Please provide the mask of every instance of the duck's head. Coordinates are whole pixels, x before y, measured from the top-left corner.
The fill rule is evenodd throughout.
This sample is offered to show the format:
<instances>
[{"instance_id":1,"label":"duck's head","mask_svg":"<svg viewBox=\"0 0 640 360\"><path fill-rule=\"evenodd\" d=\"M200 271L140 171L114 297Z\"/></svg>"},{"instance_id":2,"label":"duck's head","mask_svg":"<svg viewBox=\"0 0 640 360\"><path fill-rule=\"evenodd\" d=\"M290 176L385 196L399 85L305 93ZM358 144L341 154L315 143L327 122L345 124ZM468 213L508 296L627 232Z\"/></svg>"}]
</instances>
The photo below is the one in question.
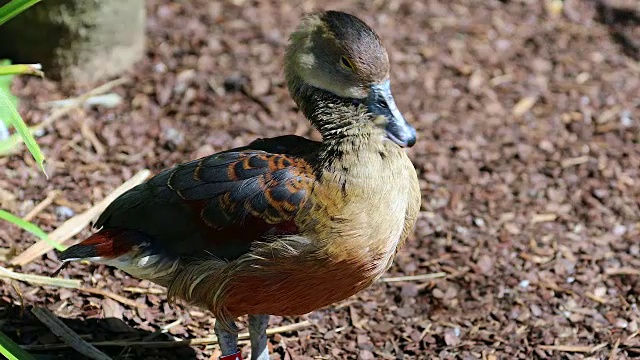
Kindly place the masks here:
<instances>
[{"instance_id":1,"label":"duck's head","mask_svg":"<svg viewBox=\"0 0 640 360\"><path fill-rule=\"evenodd\" d=\"M362 21L353 15L335 11L327 11L307 15L291 37L291 41L286 53L285 70L291 95L309 118L318 117L319 107L329 116L332 110L338 111L339 107L349 107L355 109L363 104L369 116L365 118L384 130L387 137L401 147L411 147L416 141L416 131L404 118L396 105L390 88L388 55L376 33Z\"/></svg>"}]
</instances>

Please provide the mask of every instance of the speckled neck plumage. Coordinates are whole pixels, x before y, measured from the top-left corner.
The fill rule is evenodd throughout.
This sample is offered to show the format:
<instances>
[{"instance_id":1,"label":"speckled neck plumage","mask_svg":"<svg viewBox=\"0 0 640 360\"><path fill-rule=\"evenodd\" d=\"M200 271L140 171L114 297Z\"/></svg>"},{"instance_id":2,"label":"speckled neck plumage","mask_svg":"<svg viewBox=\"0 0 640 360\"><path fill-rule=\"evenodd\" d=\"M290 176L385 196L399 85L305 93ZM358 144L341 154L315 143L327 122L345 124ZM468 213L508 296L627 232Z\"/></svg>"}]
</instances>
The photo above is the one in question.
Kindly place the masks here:
<instances>
[{"instance_id":1,"label":"speckled neck plumage","mask_svg":"<svg viewBox=\"0 0 640 360\"><path fill-rule=\"evenodd\" d=\"M305 116L320 133L323 138L323 145L319 151L317 164L324 166L330 166L333 162L342 160L344 156L350 153L366 151L367 147L374 152L379 152L384 148L382 131L372 124L372 115L367 113L364 106L356 104L353 99L343 98L324 90L305 84L296 74L288 74L289 88L291 95Z\"/></svg>"},{"instance_id":2,"label":"speckled neck plumage","mask_svg":"<svg viewBox=\"0 0 640 360\"><path fill-rule=\"evenodd\" d=\"M359 124L354 119L361 119L363 123L371 116L366 114L365 109L354 104L352 99L343 98L324 90L312 86L307 84L295 74L288 74L289 89L292 97L303 113L319 131L322 135L324 140L330 141L337 140L356 132L355 130L350 132L349 130L356 127L360 128Z\"/></svg>"}]
</instances>

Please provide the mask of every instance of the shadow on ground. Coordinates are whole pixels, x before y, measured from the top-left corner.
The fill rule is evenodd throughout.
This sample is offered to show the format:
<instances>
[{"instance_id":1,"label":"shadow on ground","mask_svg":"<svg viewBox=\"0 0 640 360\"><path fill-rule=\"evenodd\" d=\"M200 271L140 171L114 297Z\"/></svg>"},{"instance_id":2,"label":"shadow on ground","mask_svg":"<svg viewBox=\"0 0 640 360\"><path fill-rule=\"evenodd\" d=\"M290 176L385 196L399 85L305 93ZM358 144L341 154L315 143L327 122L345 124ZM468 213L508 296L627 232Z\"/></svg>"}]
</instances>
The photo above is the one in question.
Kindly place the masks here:
<instances>
[{"instance_id":1,"label":"shadow on ground","mask_svg":"<svg viewBox=\"0 0 640 360\"><path fill-rule=\"evenodd\" d=\"M596 7L598 15L597 20L608 26L612 40L618 44L622 49L623 53L636 61L640 61L640 41L634 39L630 29L640 25L640 12L634 9L613 7L604 0L596 0Z\"/></svg>"},{"instance_id":2,"label":"shadow on ground","mask_svg":"<svg viewBox=\"0 0 640 360\"><path fill-rule=\"evenodd\" d=\"M168 347L166 342L172 340L169 335L140 330L131 327L119 319L114 318L92 319L83 320L59 318L65 324L89 343L106 342L130 342L134 341L139 342L144 341L146 345L124 346L96 346L102 351L115 360L134 359L197 359L195 350L188 346L174 346ZM30 312L32 307L23 308L0 300L0 330L19 344L25 347L37 360L62 359L89 359L66 345Z\"/></svg>"}]
</instances>

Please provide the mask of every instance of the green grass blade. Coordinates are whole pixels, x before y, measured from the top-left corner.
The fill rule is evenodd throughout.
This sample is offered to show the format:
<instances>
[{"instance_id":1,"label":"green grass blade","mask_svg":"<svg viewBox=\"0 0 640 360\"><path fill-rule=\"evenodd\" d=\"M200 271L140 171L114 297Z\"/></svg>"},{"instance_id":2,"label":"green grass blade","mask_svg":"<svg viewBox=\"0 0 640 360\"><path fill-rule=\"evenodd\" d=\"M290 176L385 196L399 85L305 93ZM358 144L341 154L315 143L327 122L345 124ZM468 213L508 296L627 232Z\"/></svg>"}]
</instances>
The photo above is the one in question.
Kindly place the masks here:
<instances>
[{"instance_id":1,"label":"green grass blade","mask_svg":"<svg viewBox=\"0 0 640 360\"><path fill-rule=\"evenodd\" d=\"M0 76L9 75L31 75L44 76L44 74L41 70L42 66L39 64L17 64L13 65L0 65Z\"/></svg>"},{"instance_id":2,"label":"green grass blade","mask_svg":"<svg viewBox=\"0 0 640 360\"><path fill-rule=\"evenodd\" d=\"M5 122L14 127L26 145L35 160L42 171L46 174L43 163L44 163L44 157L32 134L27 125L26 125L16 109L12 104L11 101L4 91L0 89L0 116Z\"/></svg>"},{"instance_id":3,"label":"green grass blade","mask_svg":"<svg viewBox=\"0 0 640 360\"><path fill-rule=\"evenodd\" d=\"M1 25L8 21L19 14L37 3L42 0L13 0L0 8L0 25Z\"/></svg>"},{"instance_id":4,"label":"green grass blade","mask_svg":"<svg viewBox=\"0 0 640 360\"><path fill-rule=\"evenodd\" d=\"M7 336L2 332L0 332L0 354L4 355L7 359L12 360L36 360L31 355L24 350Z\"/></svg>"},{"instance_id":5,"label":"green grass blade","mask_svg":"<svg viewBox=\"0 0 640 360\"><path fill-rule=\"evenodd\" d=\"M5 91L5 94L9 94L9 97L13 105L16 107L18 106L18 99L11 92L11 87L14 75L2 75L0 78L0 90ZM2 59L0 62L0 68L7 65L11 65L11 61L7 59Z\"/></svg>"},{"instance_id":6,"label":"green grass blade","mask_svg":"<svg viewBox=\"0 0 640 360\"><path fill-rule=\"evenodd\" d=\"M64 246L56 242L49 239L47 234L36 225L32 223L22 219L4 210L0 209L0 219L5 220L27 231L48 242L52 246L58 250L62 252L65 248Z\"/></svg>"}]
</instances>

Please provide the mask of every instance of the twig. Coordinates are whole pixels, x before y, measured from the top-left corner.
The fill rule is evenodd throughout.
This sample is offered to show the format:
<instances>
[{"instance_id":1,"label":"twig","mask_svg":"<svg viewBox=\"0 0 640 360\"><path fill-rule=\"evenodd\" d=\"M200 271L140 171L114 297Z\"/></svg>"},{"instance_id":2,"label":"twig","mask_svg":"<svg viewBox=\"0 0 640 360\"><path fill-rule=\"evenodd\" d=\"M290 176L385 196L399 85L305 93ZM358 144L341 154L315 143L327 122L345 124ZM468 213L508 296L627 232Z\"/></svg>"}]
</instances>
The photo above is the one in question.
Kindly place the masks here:
<instances>
[{"instance_id":1,"label":"twig","mask_svg":"<svg viewBox=\"0 0 640 360\"><path fill-rule=\"evenodd\" d=\"M81 95L74 99L68 99L70 100L69 104L52 112L52 114L39 124L35 125L35 129L39 130L52 123L59 118L67 114L81 105L90 98L99 95L106 93L115 87L126 83L131 79L124 77L106 83L95 88Z\"/></svg>"},{"instance_id":2,"label":"twig","mask_svg":"<svg viewBox=\"0 0 640 360\"><path fill-rule=\"evenodd\" d=\"M92 342L91 345L98 347L134 347L169 348L185 346L197 346L202 345L217 344L217 339L214 335L210 337L193 339L189 340L167 341L126 341L122 340L112 341ZM302 322L271 328L266 331L267 335L271 335L281 333L301 330L312 325L311 321L302 321ZM55 350L67 348L71 346L67 344L47 344L43 345L26 345L20 346L26 350L36 351L43 350ZM239 333L239 340L245 340L249 339L249 332Z\"/></svg>"},{"instance_id":3,"label":"twig","mask_svg":"<svg viewBox=\"0 0 640 360\"><path fill-rule=\"evenodd\" d=\"M285 325L265 330L267 335L271 335L275 334L295 331L305 329L313 324L309 321L306 320L301 322L292 324ZM190 345L194 346L197 345L203 345L214 344L218 343L217 337L213 336L205 338L197 338L190 341ZM238 335L238 340L248 340L250 337L249 332L244 332L239 334Z\"/></svg>"},{"instance_id":4,"label":"twig","mask_svg":"<svg viewBox=\"0 0 640 360\"><path fill-rule=\"evenodd\" d=\"M593 346L591 350L590 349L590 353L594 353L599 350L606 347L609 344L605 342L594 346Z\"/></svg>"},{"instance_id":5,"label":"twig","mask_svg":"<svg viewBox=\"0 0 640 360\"><path fill-rule=\"evenodd\" d=\"M182 318L178 318L178 319L172 322L161 327L161 331L163 332L167 332L168 331L172 328L182 323L184 319Z\"/></svg>"},{"instance_id":6,"label":"twig","mask_svg":"<svg viewBox=\"0 0 640 360\"><path fill-rule=\"evenodd\" d=\"M640 276L640 269L633 268L629 267L622 267L620 268L610 268L605 270L605 274L610 276L617 275L633 275Z\"/></svg>"},{"instance_id":7,"label":"twig","mask_svg":"<svg viewBox=\"0 0 640 360\"><path fill-rule=\"evenodd\" d=\"M113 108L120 104L123 100L121 96L116 93L108 93L106 94L93 96L87 99L84 103L84 105L89 106L97 105L102 106L108 108ZM78 100L75 98L68 98L70 99L55 100L46 102L44 105L48 107L57 108L66 106Z\"/></svg>"},{"instance_id":8,"label":"twig","mask_svg":"<svg viewBox=\"0 0 640 360\"><path fill-rule=\"evenodd\" d=\"M311 326L313 324L309 321L306 320L298 323L289 324L269 329L265 330L267 335L273 335L275 334L289 332L301 330ZM241 334L243 339L249 339L249 332Z\"/></svg>"},{"instance_id":9,"label":"twig","mask_svg":"<svg viewBox=\"0 0 640 360\"><path fill-rule=\"evenodd\" d=\"M534 214L530 220L531 224L541 223L542 222L548 222L555 221L558 215L554 214Z\"/></svg>"},{"instance_id":10,"label":"twig","mask_svg":"<svg viewBox=\"0 0 640 360\"><path fill-rule=\"evenodd\" d=\"M620 344L620 338L618 338L614 344L612 348L608 358L609 360L613 360L616 358L615 355Z\"/></svg>"},{"instance_id":11,"label":"twig","mask_svg":"<svg viewBox=\"0 0 640 360\"><path fill-rule=\"evenodd\" d=\"M541 346L537 346L542 350L546 350L566 352L576 352L587 353L591 351L592 347L593 346L579 345L539 345Z\"/></svg>"},{"instance_id":12,"label":"twig","mask_svg":"<svg viewBox=\"0 0 640 360\"><path fill-rule=\"evenodd\" d=\"M607 343L602 343L594 346L584 345L539 345L538 348L542 350L547 350L565 352L591 353L595 352L601 349L607 345Z\"/></svg>"},{"instance_id":13,"label":"twig","mask_svg":"<svg viewBox=\"0 0 640 360\"><path fill-rule=\"evenodd\" d=\"M60 191L56 190L49 192L46 198L44 199L39 203L30 211L23 218L23 220L28 221L30 221L54 201L56 197L60 194Z\"/></svg>"},{"instance_id":14,"label":"twig","mask_svg":"<svg viewBox=\"0 0 640 360\"><path fill-rule=\"evenodd\" d=\"M33 308L32 313L58 337L71 347L80 353L92 359L99 360L111 360L111 358L88 343L68 327L65 324L46 308Z\"/></svg>"},{"instance_id":15,"label":"twig","mask_svg":"<svg viewBox=\"0 0 640 360\"><path fill-rule=\"evenodd\" d=\"M56 278L52 278L48 276L44 276L28 274L17 273L0 266L0 277L8 278L33 284L41 285L54 286L69 288L78 288L81 286L81 282L78 280Z\"/></svg>"},{"instance_id":16,"label":"twig","mask_svg":"<svg viewBox=\"0 0 640 360\"><path fill-rule=\"evenodd\" d=\"M145 304L139 303L127 298L109 291L104 290L102 289L81 287L79 290L90 293L104 296L112 299L121 303L129 306L144 309L148 307Z\"/></svg>"},{"instance_id":17,"label":"twig","mask_svg":"<svg viewBox=\"0 0 640 360\"><path fill-rule=\"evenodd\" d=\"M589 160L589 156L579 156L581 157L572 158L568 158L561 161L561 164L562 168L566 168L583 164L588 162Z\"/></svg>"},{"instance_id":18,"label":"twig","mask_svg":"<svg viewBox=\"0 0 640 360\"><path fill-rule=\"evenodd\" d=\"M172 328L178 325L183 322L183 318L180 318L170 323L163 326L158 330L142 338L142 341L151 341L157 337L163 334L165 334Z\"/></svg>"},{"instance_id":19,"label":"twig","mask_svg":"<svg viewBox=\"0 0 640 360\"><path fill-rule=\"evenodd\" d=\"M166 290L155 288L150 288L130 287L125 287L121 289L124 291L135 293L146 294L165 294Z\"/></svg>"},{"instance_id":20,"label":"twig","mask_svg":"<svg viewBox=\"0 0 640 360\"><path fill-rule=\"evenodd\" d=\"M586 292L585 295L588 298L592 300L601 304L606 304L606 299L603 298L589 292Z\"/></svg>"},{"instance_id":21,"label":"twig","mask_svg":"<svg viewBox=\"0 0 640 360\"><path fill-rule=\"evenodd\" d=\"M382 278L378 281L389 283L392 282L415 281L419 281L430 280L444 277L448 274L445 272L439 272L435 273L405 276L393 277Z\"/></svg>"},{"instance_id":22,"label":"twig","mask_svg":"<svg viewBox=\"0 0 640 360\"><path fill-rule=\"evenodd\" d=\"M104 146L97 137L93 129L90 125L90 121L86 119L82 121L81 128L81 134L90 141L95 150L98 155L105 155L106 151Z\"/></svg>"},{"instance_id":23,"label":"twig","mask_svg":"<svg viewBox=\"0 0 640 360\"><path fill-rule=\"evenodd\" d=\"M110 203L121 194L144 181L150 174L150 170L144 169L139 172L116 189L101 201L88 210L69 219L56 229L49 234L49 238L52 242L56 242L63 244L81 231ZM41 240L33 245L10 261L10 264L23 266L39 257L52 249L51 243Z\"/></svg>"}]
</instances>

